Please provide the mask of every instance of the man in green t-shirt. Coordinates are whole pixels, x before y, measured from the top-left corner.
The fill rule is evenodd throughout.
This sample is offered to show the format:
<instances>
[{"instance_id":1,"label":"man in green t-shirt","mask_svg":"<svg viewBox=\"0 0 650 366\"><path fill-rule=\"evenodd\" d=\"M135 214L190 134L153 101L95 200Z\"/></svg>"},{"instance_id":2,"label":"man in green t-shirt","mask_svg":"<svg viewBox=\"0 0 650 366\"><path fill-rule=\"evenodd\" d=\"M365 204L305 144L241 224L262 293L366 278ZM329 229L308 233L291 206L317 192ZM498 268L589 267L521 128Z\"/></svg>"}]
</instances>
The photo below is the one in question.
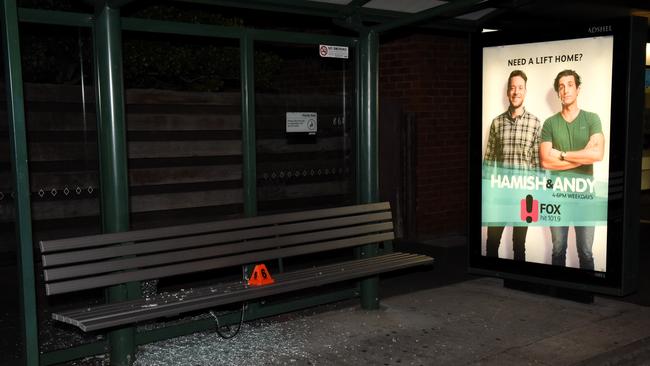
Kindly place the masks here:
<instances>
[{"instance_id":1,"label":"man in green t-shirt","mask_svg":"<svg viewBox=\"0 0 650 366\"><path fill-rule=\"evenodd\" d=\"M603 160L605 142L600 119L597 114L581 110L577 104L577 98L580 92L581 78L574 70L562 70L555 79L554 86L562 105L562 110L545 121L542 129L540 149L540 161L543 168L554 171L555 175L579 175L593 177L593 163ZM594 270L592 250L594 235L594 226L575 226L576 243L580 265L582 269ZM550 227L553 245L552 258L552 265L566 266L567 237L569 226L562 227Z\"/></svg>"}]
</instances>

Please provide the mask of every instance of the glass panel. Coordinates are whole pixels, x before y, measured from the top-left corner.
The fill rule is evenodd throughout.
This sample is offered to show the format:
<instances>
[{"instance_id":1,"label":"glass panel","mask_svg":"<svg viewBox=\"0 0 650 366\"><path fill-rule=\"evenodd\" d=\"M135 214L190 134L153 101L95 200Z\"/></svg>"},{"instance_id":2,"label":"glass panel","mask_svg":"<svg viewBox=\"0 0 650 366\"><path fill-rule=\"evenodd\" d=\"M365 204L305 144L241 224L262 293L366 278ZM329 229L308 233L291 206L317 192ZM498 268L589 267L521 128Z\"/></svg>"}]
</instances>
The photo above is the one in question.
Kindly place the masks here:
<instances>
[{"instance_id":1,"label":"glass panel","mask_svg":"<svg viewBox=\"0 0 650 366\"><path fill-rule=\"evenodd\" d=\"M122 16L132 18L138 18L200 24L246 27L250 28L289 31L307 33L349 36L356 37L359 33L334 25L330 16L320 16L318 10L312 12L296 14L279 11L268 11L255 9L255 5L238 7L222 7L211 4L186 3L178 2L134 2L123 9Z\"/></svg>"},{"instance_id":2,"label":"glass panel","mask_svg":"<svg viewBox=\"0 0 650 366\"><path fill-rule=\"evenodd\" d=\"M241 161L241 103L239 73L239 45L237 40L153 34L136 32L124 32L124 76L126 92L132 228L146 228L214 220L234 216L241 216L243 212Z\"/></svg>"},{"instance_id":3,"label":"glass panel","mask_svg":"<svg viewBox=\"0 0 650 366\"><path fill-rule=\"evenodd\" d=\"M244 26L243 21L239 14L233 14L232 9L215 7L216 6L192 3L185 4L181 2L172 3L166 2L147 3L143 2L126 7L121 14L125 17L188 23L227 26Z\"/></svg>"},{"instance_id":4,"label":"glass panel","mask_svg":"<svg viewBox=\"0 0 650 366\"><path fill-rule=\"evenodd\" d=\"M87 1L69 0L18 0L17 3L19 7L40 9L45 10L58 10L70 12L79 12L92 13L93 9L92 3Z\"/></svg>"},{"instance_id":5,"label":"glass panel","mask_svg":"<svg viewBox=\"0 0 650 366\"><path fill-rule=\"evenodd\" d=\"M354 151L355 102L353 49L349 49L348 58L324 58L320 56L318 45L300 45L257 42L255 55L256 81L256 127L258 212L265 213L345 205L355 203L355 164ZM262 70L273 70L268 75L258 74Z\"/></svg>"},{"instance_id":6,"label":"glass panel","mask_svg":"<svg viewBox=\"0 0 650 366\"><path fill-rule=\"evenodd\" d=\"M35 244L40 240L95 234L101 232L96 132L96 122L94 98L91 33L89 29L31 24L22 24L20 29L27 133L29 159L33 236ZM99 291L83 297L73 296L45 297L44 287L37 274L37 288L39 326L41 351L45 352L65 348L83 342L96 341L96 336L86 336L55 323L50 318L50 312L64 307L103 301ZM38 249L34 247L35 259L39 261ZM38 274L41 266L37 262L35 268Z\"/></svg>"},{"instance_id":7,"label":"glass panel","mask_svg":"<svg viewBox=\"0 0 650 366\"><path fill-rule=\"evenodd\" d=\"M161 227L218 220L243 216L242 182L240 65L239 44L237 40L131 32L125 32L123 36L124 77L126 90L131 224L132 229ZM172 291L214 277L214 273L203 273L144 282L142 286L145 295L166 290ZM219 276L230 275L236 279L241 276L240 268L217 271Z\"/></svg>"}]
</instances>

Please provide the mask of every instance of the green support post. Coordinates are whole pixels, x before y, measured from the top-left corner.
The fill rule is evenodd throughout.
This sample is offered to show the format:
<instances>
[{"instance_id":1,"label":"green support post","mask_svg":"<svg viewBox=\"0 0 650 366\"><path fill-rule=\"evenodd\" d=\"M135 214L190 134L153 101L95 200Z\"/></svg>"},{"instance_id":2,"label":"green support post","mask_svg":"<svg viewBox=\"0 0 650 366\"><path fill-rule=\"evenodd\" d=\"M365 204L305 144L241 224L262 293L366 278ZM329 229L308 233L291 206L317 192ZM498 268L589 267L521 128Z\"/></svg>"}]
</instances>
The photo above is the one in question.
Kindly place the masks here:
<instances>
[{"instance_id":1,"label":"green support post","mask_svg":"<svg viewBox=\"0 0 650 366\"><path fill-rule=\"evenodd\" d=\"M257 216L256 151L255 97L254 76L254 41L249 31L245 31L244 35L240 38L241 96L242 112L241 116L242 126L242 168L243 190L244 214L247 218ZM247 314L247 318L259 312L260 303L256 302L248 305L246 309ZM250 277L254 267L250 265L246 265L242 268L246 278Z\"/></svg>"},{"instance_id":2,"label":"green support post","mask_svg":"<svg viewBox=\"0 0 650 366\"><path fill-rule=\"evenodd\" d=\"M129 202L126 136L122 74L121 33L120 14L119 9L112 8L107 5L99 5L96 12L96 23L94 28L98 118L98 137L100 160L102 222L104 232L119 232L129 230ZM135 329L131 327L112 331L109 335L111 365L125 366L132 364L135 347ZM140 288L138 283L110 287L107 294L109 303L140 297Z\"/></svg>"},{"instance_id":3,"label":"green support post","mask_svg":"<svg viewBox=\"0 0 650 366\"><path fill-rule=\"evenodd\" d=\"M359 43L359 78L360 84L358 89L360 94L360 119L358 130L359 139L358 144L359 189L360 195L358 200L362 203L369 203L378 201L378 131L377 127L378 71L378 34L370 29L363 29L361 33ZM375 309L379 308L378 287L378 278L377 276L361 281L360 290L361 304L363 309ZM376 256L378 252L378 244L372 244L361 247L361 257L367 257Z\"/></svg>"},{"instance_id":4,"label":"green support post","mask_svg":"<svg viewBox=\"0 0 650 366\"><path fill-rule=\"evenodd\" d=\"M10 149L15 197L15 218L18 243L17 251L19 268L20 310L23 326L22 330L24 339L25 364L30 366L39 364L38 326L36 312L35 281L31 219L29 174L24 105L22 75L17 7L15 0L3 0L2 5L2 42L4 46L4 55L6 82L7 108L9 122L10 142Z\"/></svg>"},{"instance_id":5,"label":"green support post","mask_svg":"<svg viewBox=\"0 0 650 366\"><path fill-rule=\"evenodd\" d=\"M242 125L242 162L244 212L245 216L250 217L257 215L256 156L255 94L254 79L254 42L248 31L246 32L240 42L241 74L241 102L242 113L241 117Z\"/></svg>"}]
</instances>

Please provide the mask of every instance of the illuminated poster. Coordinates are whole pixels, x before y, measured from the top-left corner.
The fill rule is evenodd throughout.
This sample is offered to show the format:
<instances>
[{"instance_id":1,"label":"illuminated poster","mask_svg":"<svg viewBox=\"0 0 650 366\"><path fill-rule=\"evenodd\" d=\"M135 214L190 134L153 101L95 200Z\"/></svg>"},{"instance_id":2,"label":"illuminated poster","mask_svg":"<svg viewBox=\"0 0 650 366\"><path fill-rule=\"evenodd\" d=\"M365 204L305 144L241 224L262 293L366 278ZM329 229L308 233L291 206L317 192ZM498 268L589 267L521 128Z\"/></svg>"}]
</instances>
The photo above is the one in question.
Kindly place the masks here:
<instances>
[{"instance_id":1,"label":"illuminated poster","mask_svg":"<svg viewBox=\"0 0 650 366\"><path fill-rule=\"evenodd\" d=\"M604 36L578 39L491 47L483 48L482 81L482 182L481 243L483 256L577 268L598 272L607 272L607 228L610 130L613 48L613 36Z\"/></svg>"}]
</instances>

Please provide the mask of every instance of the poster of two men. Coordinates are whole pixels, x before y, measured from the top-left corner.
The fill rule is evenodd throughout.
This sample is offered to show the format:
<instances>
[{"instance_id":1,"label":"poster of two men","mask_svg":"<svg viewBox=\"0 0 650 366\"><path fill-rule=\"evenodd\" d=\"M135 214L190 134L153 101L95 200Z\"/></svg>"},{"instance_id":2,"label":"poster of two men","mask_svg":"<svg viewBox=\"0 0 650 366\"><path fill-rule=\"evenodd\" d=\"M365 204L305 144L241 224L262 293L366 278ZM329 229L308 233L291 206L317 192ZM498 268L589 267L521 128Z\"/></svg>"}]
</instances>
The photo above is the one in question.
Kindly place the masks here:
<instances>
[{"instance_id":1,"label":"poster of two men","mask_svg":"<svg viewBox=\"0 0 650 366\"><path fill-rule=\"evenodd\" d=\"M577 268L599 272L607 272L607 213L609 170L609 145L611 108L613 37L604 36L569 40L490 47L483 48L482 112L482 234L482 256Z\"/></svg>"}]
</instances>

